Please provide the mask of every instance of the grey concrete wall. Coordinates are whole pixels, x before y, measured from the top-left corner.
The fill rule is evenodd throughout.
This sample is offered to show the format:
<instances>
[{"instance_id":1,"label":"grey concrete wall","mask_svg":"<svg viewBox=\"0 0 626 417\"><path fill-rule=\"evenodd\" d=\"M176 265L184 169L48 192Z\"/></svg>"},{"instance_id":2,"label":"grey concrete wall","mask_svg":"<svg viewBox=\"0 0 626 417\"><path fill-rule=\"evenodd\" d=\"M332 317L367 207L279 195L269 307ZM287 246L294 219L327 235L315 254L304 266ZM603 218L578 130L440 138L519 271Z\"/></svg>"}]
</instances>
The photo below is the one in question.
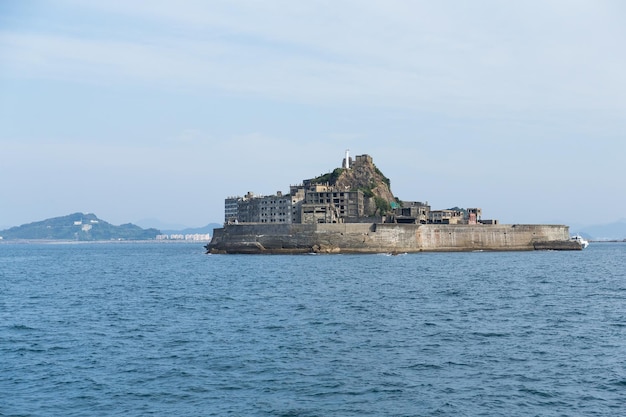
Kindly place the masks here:
<instances>
[{"instance_id":1,"label":"grey concrete wall","mask_svg":"<svg viewBox=\"0 0 626 417\"><path fill-rule=\"evenodd\" d=\"M349 224L246 224L230 225L215 230L212 242L207 246L207 250L217 253L302 253L311 252L334 253L369 253L392 252L448 251L494 250L532 250L536 248L547 249L578 249L569 243L569 227L561 225L424 225L402 224Z\"/></svg>"},{"instance_id":2,"label":"grey concrete wall","mask_svg":"<svg viewBox=\"0 0 626 417\"><path fill-rule=\"evenodd\" d=\"M428 225L420 230L419 245L425 250L438 250L442 251L451 250L534 250L534 242L544 242L569 240L569 227L559 225L438 225Z\"/></svg>"}]
</instances>

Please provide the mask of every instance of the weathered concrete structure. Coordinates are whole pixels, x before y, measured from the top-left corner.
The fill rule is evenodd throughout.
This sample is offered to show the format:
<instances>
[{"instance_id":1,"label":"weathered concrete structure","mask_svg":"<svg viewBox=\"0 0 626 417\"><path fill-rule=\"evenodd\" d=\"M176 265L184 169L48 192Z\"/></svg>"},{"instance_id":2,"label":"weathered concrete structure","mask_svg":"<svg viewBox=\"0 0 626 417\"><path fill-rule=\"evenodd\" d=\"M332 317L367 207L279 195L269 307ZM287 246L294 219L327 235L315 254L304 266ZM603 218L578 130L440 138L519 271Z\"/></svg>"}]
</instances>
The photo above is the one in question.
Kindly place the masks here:
<instances>
[{"instance_id":1,"label":"weathered concrete structure","mask_svg":"<svg viewBox=\"0 0 626 417\"><path fill-rule=\"evenodd\" d=\"M363 224L341 223L336 224L232 224L214 230L213 240L206 246L208 253L290 253L384 253L466 251L500 251L547 250L581 250L581 245L569 239L569 227L562 225L469 225L379 223Z\"/></svg>"},{"instance_id":2,"label":"weathered concrete structure","mask_svg":"<svg viewBox=\"0 0 626 417\"><path fill-rule=\"evenodd\" d=\"M304 180L301 185L291 186L289 194L284 195L280 192L273 196L256 196L250 192L244 197L230 197L225 200L225 227L214 230L213 240L206 247L209 253L361 253L443 251L472 251L477 250L500 251L545 249L560 250L580 250L582 245L569 239L569 227L560 225L500 225L497 220L483 220L481 208L432 210L428 204L417 201L400 201L391 193L390 182L374 164L370 155L358 155L353 162L347 151L342 167L315 178Z\"/></svg>"}]
</instances>

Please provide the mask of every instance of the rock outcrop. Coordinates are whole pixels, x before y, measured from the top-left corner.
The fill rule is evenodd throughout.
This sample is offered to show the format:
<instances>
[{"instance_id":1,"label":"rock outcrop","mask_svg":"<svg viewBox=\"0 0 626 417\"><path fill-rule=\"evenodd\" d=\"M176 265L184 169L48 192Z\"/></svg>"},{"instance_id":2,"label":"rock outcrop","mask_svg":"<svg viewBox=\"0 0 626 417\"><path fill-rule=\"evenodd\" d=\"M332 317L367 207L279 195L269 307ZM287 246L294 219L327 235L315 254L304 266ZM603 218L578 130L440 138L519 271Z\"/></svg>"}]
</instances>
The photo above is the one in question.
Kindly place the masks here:
<instances>
[{"instance_id":1,"label":"rock outcrop","mask_svg":"<svg viewBox=\"0 0 626 417\"><path fill-rule=\"evenodd\" d=\"M362 190L365 200L365 216L382 215L390 211L392 203L398 202L391 190L390 181L375 165L371 157L364 155L351 162L349 169L341 168L337 168L332 172L310 180L312 183L321 183L328 182L329 185L334 186L341 190Z\"/></svg>"}]
</instances>

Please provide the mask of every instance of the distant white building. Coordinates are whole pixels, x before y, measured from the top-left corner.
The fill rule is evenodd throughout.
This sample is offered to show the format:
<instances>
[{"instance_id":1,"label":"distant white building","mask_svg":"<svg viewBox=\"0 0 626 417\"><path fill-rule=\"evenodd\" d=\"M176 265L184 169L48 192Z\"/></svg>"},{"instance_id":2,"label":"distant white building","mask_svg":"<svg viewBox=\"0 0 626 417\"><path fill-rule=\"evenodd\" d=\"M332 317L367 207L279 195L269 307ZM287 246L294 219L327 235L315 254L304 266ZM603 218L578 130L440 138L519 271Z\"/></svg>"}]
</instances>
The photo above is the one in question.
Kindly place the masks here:
<instances>
[{"instance_id":1,"label":"distant white building","mask_svg":"<svg viewBox=\"0 0 626 417\"><path fill-rule=\"evenodd\" d=\"M185 240L196 241L210 241L211 239L210 234L206 233L208 234L186 234L185 236Z\"/></svg>"},{"instance_id":2,"label":"distant white building","mask_svg":"<svg viewBox=\"0 0 626 417\"><path fill-rule=\"evenodd\" d=\"M165 234L157 235L155 240L162 240L183 241L206 242L210 241L211 237L209 233L205 234L171 234L169 235Z\"/></svg>"}]
</instances>

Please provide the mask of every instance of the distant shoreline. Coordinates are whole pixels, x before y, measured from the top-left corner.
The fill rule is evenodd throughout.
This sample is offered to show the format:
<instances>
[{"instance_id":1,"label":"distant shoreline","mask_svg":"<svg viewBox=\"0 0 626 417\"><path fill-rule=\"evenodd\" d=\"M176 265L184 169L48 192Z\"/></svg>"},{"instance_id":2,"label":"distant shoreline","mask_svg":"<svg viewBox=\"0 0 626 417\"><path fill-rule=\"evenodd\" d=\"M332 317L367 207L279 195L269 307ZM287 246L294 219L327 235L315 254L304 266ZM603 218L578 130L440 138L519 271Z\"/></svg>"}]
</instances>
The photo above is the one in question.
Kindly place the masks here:
<instances>
[{"instance_id":1,"label":"distant shoreline","mask_svg":"<svg viewBox=\"0 0 626 417\"><path fill-rule=\"evenodd\" d=\"M186 240L158 240L154 239L146 240L102 240L82 241L70 240L48 239L16 239L4 240L0 240L0 245L5 244L80 244L121 244L128 243L145 244L149 243L164 244L205 244L209 242L209 240L198 241Z\"/></svg>"}]
</instances>

